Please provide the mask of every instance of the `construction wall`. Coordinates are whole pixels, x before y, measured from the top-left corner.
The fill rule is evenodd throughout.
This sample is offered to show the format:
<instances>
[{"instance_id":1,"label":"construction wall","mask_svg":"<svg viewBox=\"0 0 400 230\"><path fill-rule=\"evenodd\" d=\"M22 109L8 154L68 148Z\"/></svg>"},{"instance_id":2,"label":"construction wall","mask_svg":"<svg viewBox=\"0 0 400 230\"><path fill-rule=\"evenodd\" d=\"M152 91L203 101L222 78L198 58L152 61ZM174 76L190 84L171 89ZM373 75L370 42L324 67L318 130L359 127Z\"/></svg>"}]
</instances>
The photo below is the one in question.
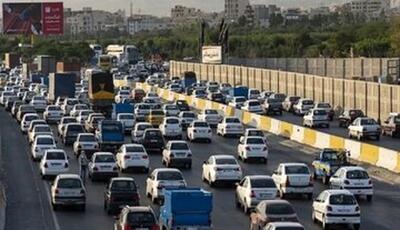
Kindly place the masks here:
<instances>
[{"instance_id":1,"label":"construction wall","mask_svg":"<svg viewBox=\"0 0 400 230\"><path fill-rule=\"evenodd\" d=\"M315 75L257 68L226 65L216 65L171 61L170 68L170 72L171 76L180 76L186 71L194 71L197 75L199 79L230 83L232 85L243 85L264 91L266 90L304 97L310 98L316 101L323 101L331 103L334 107L337 113L341 113L344 109L358 108L363 110L367 115L376 119L385 119L390 112L400 112L400 86L396 85L381 84L372 82L335 78L331 78ZM319 65L317 60L313 60L315 65ZM323 70L315 69L318 73ZM359 72L354 70L353 73L359 74ZM276 64L283 65L282 63L277 62Z\"/></svg>"}]
</instances>

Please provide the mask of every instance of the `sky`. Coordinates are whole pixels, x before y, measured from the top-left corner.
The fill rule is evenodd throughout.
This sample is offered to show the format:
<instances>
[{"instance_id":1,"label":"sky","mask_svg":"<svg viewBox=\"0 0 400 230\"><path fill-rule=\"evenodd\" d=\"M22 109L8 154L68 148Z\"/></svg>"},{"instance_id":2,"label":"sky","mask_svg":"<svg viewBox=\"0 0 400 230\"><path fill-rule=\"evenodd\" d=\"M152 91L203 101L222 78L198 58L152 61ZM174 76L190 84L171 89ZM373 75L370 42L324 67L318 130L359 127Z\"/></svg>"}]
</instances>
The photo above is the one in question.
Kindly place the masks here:
<instances>
[{"instance_id":1,"label":"sky","mask_svg":"<svg viewBox=\"0 0 400 230\"><path fill-rule=\"evenodd\" d=\"M170 16L170 10L173 6L178 4L190 7L195 7L207 12L218 12L223 11L224 5L224 0L63 0L64 4L64 7L75 9L80 9L83 7L91 7L94 9L113 11L120 9L125 9L128 15L130 11L130 2L133 1L133 12L135 13L150 14L158 16ZM318 6L342 3L349 0L249 0L253 4L274 4L285 7L302 7L306 8ZM0 2L41 2L37 0L0 0ZM58 0L42 0L42 2L47 2L56 1Z\"/></svg>"}]
</instances>

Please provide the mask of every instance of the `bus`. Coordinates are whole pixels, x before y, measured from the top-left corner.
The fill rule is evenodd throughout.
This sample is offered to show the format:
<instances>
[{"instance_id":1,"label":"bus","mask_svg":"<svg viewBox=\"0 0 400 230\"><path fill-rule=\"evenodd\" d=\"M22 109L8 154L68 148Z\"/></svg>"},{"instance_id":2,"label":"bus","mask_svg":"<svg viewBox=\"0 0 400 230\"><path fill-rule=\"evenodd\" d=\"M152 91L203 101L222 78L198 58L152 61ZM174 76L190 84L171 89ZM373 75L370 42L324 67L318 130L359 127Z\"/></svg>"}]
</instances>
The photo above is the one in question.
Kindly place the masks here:
<instances>
[{"instance_id":1,"label":"bus","mask_svg":"<svg viewBox=\"0 0 400 230\"><path fill-rule=\"evenodd\" d=\"M113 56L109 55L100 55L98 58L98 64L99 68L103 71L108 72L113 68L114 59Z\"/></svg>"},{"instance_id":2,"label":"bus","mask_svg":"<svg viewBox=\"0 0 400 230\"><path fill-rule=\"evenodd\" d=\"M106 51L107 55L111 55L116 57L119 62L131 64L136 64L139 60L139 52L137 48L135 46L131 45L111 45L107 46Z\"/></svg>"}]
</instances>

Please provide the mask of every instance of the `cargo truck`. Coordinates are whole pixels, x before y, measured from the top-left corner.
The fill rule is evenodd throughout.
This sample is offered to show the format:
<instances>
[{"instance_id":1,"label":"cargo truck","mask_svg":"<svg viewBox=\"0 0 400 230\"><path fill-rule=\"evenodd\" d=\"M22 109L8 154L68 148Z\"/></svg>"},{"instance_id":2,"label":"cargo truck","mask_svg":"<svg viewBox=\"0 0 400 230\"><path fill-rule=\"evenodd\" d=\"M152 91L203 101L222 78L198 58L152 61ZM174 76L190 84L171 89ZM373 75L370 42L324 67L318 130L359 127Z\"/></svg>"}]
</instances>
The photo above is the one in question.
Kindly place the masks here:
<instances>
[{"instance_id":1,"label":"cargo truck","mask_svg":"<svg viewBox=\"0 0 400 230\"><path fill-rule=\"evenodd\" d=\"M98 141L100 149L103 150L111 149L115 150L121 146L124 142L124 136L125 138L123 125L121 122L112 120L102 120L98 125L98 127L96 131L95 130L96 137Z\"/></svg>"},{"instance_id":2,"label":"cargo truck","mask_svg":"<svg viewBox=\"0 0 400 230\"><path fill-rule=\"evenodd\" d=\"M246 99L248 98L248 94L249 90L248 87L242 86L239 86L232 88L229 90L229 94L226 97L226 104L230 104L228 103L235 97L244 97Z\"/></svg>"},{"instance_id":3,"label":"cargo truck","mask_svg":"<svg viewBox=\"0 0 400 230\"><path fill-rule=\"evenodd\" d=\"M165 229L172 230L179 229L202 230L208 230L212 229L211 218L211 214L213 206L212 203L212 193L211 193L200 188L185 188L181 189L164 189L164 203L160 210L160 216L159 221L161 230Z\"/></svg>"},{"instance_id":4,"label":"cargo truck","mask_svg":"<svg viewBox=\"0 0 400 230\"><path fill-rule=\"evenodd\" d=\"M93 71L88 77L89 84L88 87L89 101L91 104L94 111L102 113L107 116L111 114L112 109L112 105L114 101L114 89L113 78L110 73Z\"/></svg>"},{"instance_id":5,"label":"cargo truck","mask_svg":"<svg viewBox=\"0 0 400 230\"><path fill-rule=\"evenodd\" d=\"M117 117L119 113L129 113L133 114L134 110L134 105L126 103L119 103L115 104L115 103L111 106L113 107L112 116L111 116L114 121Z\"/></svg>"},{"instance_id":6,"label":"cargo truck","mask_svg":"<svg viewBox=\"0 0 400 230\"><path fill-rule=\"evenodd\" d=\"M75 74L69 73L51 73L48 79L49 83L49 87L48 98L50 102L54 102L57 98L58 97L69 98L73 98L75 95L75 78L76 78Z\"/></svg>"},{"instance_id":7,"label":"cargo truck","mask_svg":"<svg viewBox=\"0 0 400 230\"><path fill-rule=\"evenodd\" d=\"M182 79L182 85L184 89L190 88L193 84L197 82L196 74L194 72L190 71L186 72L185 72Z\"/></svg>"}]
</instances>

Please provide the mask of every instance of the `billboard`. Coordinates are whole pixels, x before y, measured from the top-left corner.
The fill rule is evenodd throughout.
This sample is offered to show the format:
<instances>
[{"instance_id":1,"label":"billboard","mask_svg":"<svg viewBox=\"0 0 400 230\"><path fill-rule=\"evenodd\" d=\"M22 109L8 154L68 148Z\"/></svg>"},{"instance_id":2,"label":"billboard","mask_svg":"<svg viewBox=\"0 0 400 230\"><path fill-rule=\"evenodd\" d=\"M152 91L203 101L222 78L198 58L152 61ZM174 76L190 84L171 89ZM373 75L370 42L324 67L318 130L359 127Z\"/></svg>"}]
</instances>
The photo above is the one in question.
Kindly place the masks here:
<instances>
[{"instance_id":1,"label":"billboard","mask_svg":"<svg viewBox=\"0 0 400 230\"><path fill-rule=\"evenodd\" d=\"M49 2L47 3L3 3L3 30L4 34L22 34L29 35L31 34L40 35L63 34L63 2Z\"/></svg>"},{"instance_id":2,"label":"billboard","mask_svg":"<svg viewBox=\"0 0 400 230\"><path fill-rule=\"evenodd\" d=\"M203 46L202 49L202 63L213 64L221 64L222 62L222 47L220 46Z\"/></svg>"}]
</instances>

